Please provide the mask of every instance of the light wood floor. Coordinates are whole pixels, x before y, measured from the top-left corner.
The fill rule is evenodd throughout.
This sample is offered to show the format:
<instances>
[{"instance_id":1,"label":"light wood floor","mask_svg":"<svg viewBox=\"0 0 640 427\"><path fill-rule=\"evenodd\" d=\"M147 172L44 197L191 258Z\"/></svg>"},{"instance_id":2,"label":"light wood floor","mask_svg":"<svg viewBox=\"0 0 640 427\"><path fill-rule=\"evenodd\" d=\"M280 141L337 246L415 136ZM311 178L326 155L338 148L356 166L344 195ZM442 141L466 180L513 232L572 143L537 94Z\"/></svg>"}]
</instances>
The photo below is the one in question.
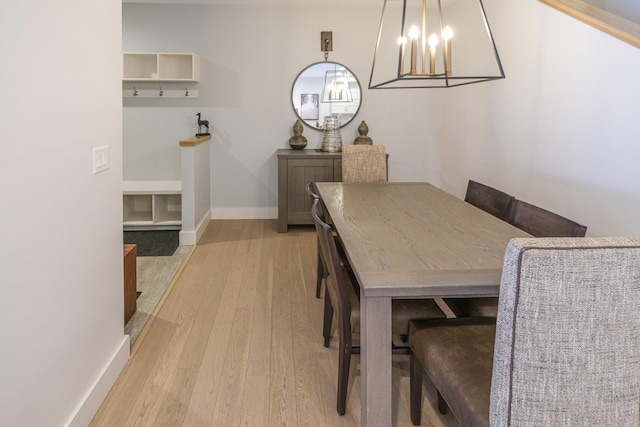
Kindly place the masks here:
<instances>
[{"instance_id":1,"label":"light wood floor","mask_svg":"<svg viewBox=\"0 0 640 427\"><path fill-rule=\"evenodd\" d=\"M360 356L353 356L347 413L342 417L336 413L337 356L337 338L332 341L330 348L323 348L321 331L323 300L315 298L316 235L312 227L293 228L287 233L277 234L275 220L213 220L156 315L134 347L128 364L95 417L91 426L332 426L358 426L360 422ZM409 411L408 356L394 356L393 384L394 422L396 426L411 426ZM435 392L426 379L422 426L457 426L451 415L441 416L435 408Z\"/></svg>"}]
</instances>

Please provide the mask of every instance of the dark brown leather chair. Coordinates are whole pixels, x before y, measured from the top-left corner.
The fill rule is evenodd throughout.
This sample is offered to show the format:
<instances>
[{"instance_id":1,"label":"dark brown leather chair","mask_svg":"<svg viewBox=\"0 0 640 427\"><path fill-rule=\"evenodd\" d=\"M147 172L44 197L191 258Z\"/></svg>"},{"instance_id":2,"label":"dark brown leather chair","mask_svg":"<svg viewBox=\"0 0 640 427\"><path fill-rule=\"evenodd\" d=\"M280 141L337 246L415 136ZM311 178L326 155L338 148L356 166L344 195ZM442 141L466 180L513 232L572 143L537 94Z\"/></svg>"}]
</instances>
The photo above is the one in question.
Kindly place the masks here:
<instances>
[{"instance_id":1,"label":"dark brown leather chair","mask_svg":"<svg viewBox=\"0 0 640 427\"><path fill-rule=\"evenodd\" d=\"M469 180L464 201L469 203L502 220L507 221L511 212L511 207L515 200L515 197L487 185L471 180ZM497 298L475 298L471 299L467 298L447 298L443 300L456 316L495 316L497 308Z\"/></svg>"},{"instance_id":2,"label":"dark brown leather chair","mask_svg":"<svg viewBox=\"0 0 640 427\"><path fill-rule=\"evenodd\" d=\"M515 199L514 197L497 189L469 179L465 197L465 201L505 221L508 219L511 209L511 205Z\"/></svg>"},{"instance_id":3,"label":"dark brown leather chair","mask_svg":"<svg viewBox=\"0 0 640 427\"><path fill-rule=\"evenodd\" d=\"M414 425L420 425L422 403L422 376L425 371L440 394L441 409L449 408L462 426L558 426L562 425L591 426L639 426L640 419L640 319L637 315L637 302L640 298L640 237L616 238L518 238L510 242L505 255L500 291L498 318L464 318L411 322L409 341L412 352L410 363L411 417Z\"/></svg>"},{"instance_id":4,"label":"dark brown leather chair","mask_svg":"<svg viewBox=\"0 0 640 427\"><path fill-rule=\"evenodd\" d=\"M511 224L523 230L536 237L584 237L586 233L587 227L567 218L520 200L515 200L512 205L509 220Z\"/></svg>"},{"instance_id":5,"label":"dark brown leather chair","mask_svg":"<svg viewBox=\"0 0 640 427\"><path fill-rule=\"evenodd\" d=\"M587 227L564 217L523 201L515 199L511 202L508 222L536 237L585 237ZM464 298L460 299L445 299L446 303L457 317L467 317L486 316L495 317L497 314L498 302L497 298Z\"/></svg>"},{"instance_id":6,"label":"dark brown leather chair","mask_svg":"<svg viewBox=\"0 0 640 427\"><path fill-rule=\"evenodd\" d=\"M339 338L339 349L337 404L337 412L342 416L346 411L346 405L351 354L359 354L359 347L353 345L353 334L360 333L360 299L357 290L357 282L350 269L341 264L331 227L319 217L318 212L320 201L315 200L311 210L323 255L325 260L328 274L326 279L325 296L325 348L329 343L331 324L326 328L327 303L331 308L331 314L335 311ZM433 300L429 299L422 300L392 300L392 332L396 334L408 334L410 319L428 319L445 318L444 314ZM389 343L389 351L393 351L392 343ZM408 355L408 349L402 349L404 353Z\"/></svg>"},{"instance_id":7,"label":"dark brown leather chair","mask_svg":"<svg viewBox=\"0 0 640 427\"><path fill-rule=\"evenodd\" d=\"M409 337L409 341L412 352L410 358L410 402L411 420L414 425L420 425L422 406L422 376L427 373L438 392L438 407L441 413L446 414L449 407L462 426L489 427L489 416L491 381L496 318L487 317L477 318L466 317L462 318L435 320L427 322L412 322Z\"/></svg>"}]
</instances>

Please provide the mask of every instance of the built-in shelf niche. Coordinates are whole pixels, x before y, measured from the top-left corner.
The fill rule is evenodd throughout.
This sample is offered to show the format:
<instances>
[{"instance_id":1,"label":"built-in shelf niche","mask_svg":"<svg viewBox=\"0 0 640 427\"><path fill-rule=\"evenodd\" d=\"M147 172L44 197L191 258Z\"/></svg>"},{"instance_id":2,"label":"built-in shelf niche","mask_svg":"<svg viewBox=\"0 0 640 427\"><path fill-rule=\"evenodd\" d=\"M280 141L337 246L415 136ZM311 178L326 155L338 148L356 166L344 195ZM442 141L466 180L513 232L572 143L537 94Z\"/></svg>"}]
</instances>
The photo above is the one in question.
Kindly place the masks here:
<instances>
[{"instance_id":1,"label":"built-in shelf niche","mask_svg":"<svg viewBox=\"0 0 640 427\"><path fill-rule=\"evenodd\" d=\"M148 229L180 229L182 222L182 200L181 181L123 181L123 227L130 230L137 229L141 230Z\"/></svg>"},{"instance_id":2,"label":"built-in shelf niche","mask_svg":"<svg viewBox=\"0 0 640 427\"><path fill-rule=\"evenodd\" d=\"M139 53L125 52L123 55L123 81L128 82L200 82L200 63L198 55L191 53Z\"/></svg>"}]
</instances>

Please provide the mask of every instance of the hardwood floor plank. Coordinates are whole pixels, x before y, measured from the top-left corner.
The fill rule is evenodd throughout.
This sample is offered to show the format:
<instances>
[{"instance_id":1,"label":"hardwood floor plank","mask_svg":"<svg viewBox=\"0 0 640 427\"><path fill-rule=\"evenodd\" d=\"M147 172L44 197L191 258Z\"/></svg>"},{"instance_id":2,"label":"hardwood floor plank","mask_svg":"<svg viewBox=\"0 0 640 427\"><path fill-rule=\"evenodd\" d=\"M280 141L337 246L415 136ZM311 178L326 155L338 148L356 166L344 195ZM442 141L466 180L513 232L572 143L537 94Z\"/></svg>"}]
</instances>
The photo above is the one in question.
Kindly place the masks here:
<instances>
[{"instance_id":1,"label":"hardwood floor plank","mask_svg":"<svg viewBox=\"0 0 640 427\"><path fill-rule=\"evenodd\" d=\"M213 220L210 224L151 323L144 337L92 422L92 427L149 426L195 427L200 426L303 426L352 427L360 424L360 356L353 356L346 415L340 417L336 411L337 365L337 336L333 337L330 347L324 349L322 335L323 298L315 298L316 238L313 227L291 227L289 233L277 233L275 220ZM397 356L393 362L393 419L396 426L410 426L408 390L408 359ZM434 388L425 378L422 426L453 427L457 425L451 414L442 417L437 411Z\"/></svg>"},{"instance_id":2,"label":"hardwood floor plank","mask_svg":"<svg viewBox=\"0 0 640 427\"><path fill-rule=\"evenodd\" d=\"M232 233L228 236L222 235L220 239L215 239L204 246L209 250L217 253L216 246L222 248L218 258L210 261L223 268L224 272L211 278L211 287L218 290L216 297L221 303L216 311L208 320L209 327L207 336L200 337L201 343L205 344L193 390L183 425L198 426L210 426L213 419L218 397L224 387L224 371L225 349L229 346L234 333L243 335L243 331L233 331L234 319L236 315L236 307L239 291L239 284L242 279L245 256L249 242L249 227L242 228L234 221L225 221L224 227Z\"/></svg>"},{"instance_id":3,"label":"hardwood floor plank","mask_svg":"<svg viewBox=\"0 0 640 427\"><path fill-rule=\"evenodd\" d=\"M249 427L258 426L264 426L268 425L269 413L269 391L270 379L269 375L250 375L246 376L245 391L243 398L242 413L240 423L241 426Z\"/></svg>"},{"instance_id":4,"label":"hardwood floor plank","mask_svg":"<svg viewBox=\"0 0 640 427\"><path fill-rule=\"evenodd\" d=\"M289 288L297 279L296 275L291 273L291 266L293 253L292 248L295 237L289 234L277 239L274 249L274 269L272 311L272 330L270 370L270 395L269 426L297 426L297 415L295 393L295 379L293 373L293 348L290 292Z\"/></svg>"},{"instance_id":5,"label":"hardwood floor plank","mask_svg":"<svg viewBox=\"0 0 640 427\"><path fill-rule=\"evenodd\" d=\"M323 301L315 298L315 276L310 269L304 267L311 264L311 257L308 248L312 247L313 239L309 239L307 233L298 235L296 251L298 258L290 267L293 281L290 285L293 349L298 426L314 426L326 418L325 406L319 404L325 397L322 393L317 381L319 368L315 356L324 349L320 339L321 334L315 335L321 330L313 327L322 323L320 319L311 317L311 306L323 305Z\"/></svg>"},{"instance_id":6,"label":"hardwood floor plank","mask_svg":"<svg viewBox=\"0 0 640 427\"><path fill-rule=\"evenodd\" d=\"M229 343L226 350L226 354L220 380L220 386L211 425L240 425L245 387L248 355L250 344L250 339L247 333L252 320L248 309L238 309L236 314Z\"/></svg>"},{"instance_id":7,"label":"hardwood floor plank","mask_svg":"<svg viewBox=\"0 0 640 427\"><path fill-rule=\"evenodd\" d=\"M164 350L160 356L156 359L156 363L148 368L154 373L147 376L144 380L146 384L141 393L137 396L131 409L131 415L135 417L135 421L134 425L154 425L157 419L157 415L161 408L161 404L168 393L170 393L170 387L173 377L176 372L175 367L178 362L193 323L194 316L190 313L184 313L173 326L173 330L167 348L173 349L170 351ZM127 420L127 424L131 424L133 420Z\"/></svg>"},{"instance_id":8,"label":"hardwood floor plank","mask_svg":"<svg viewBox=\"0 0 640 427\"><path fill-rule=\"evenodd\" d=\"M248 375L269 376L270 372L270 359L272 328L272 311L274 268L273 254L277 239L272 230L268 231L264 229L265 235L262 240L262 250L259 259L258 274L256 278L256 283L253 306L253 323L251 327L251 342L250 355L248 363Z\"/></svg>"}]
</instances>

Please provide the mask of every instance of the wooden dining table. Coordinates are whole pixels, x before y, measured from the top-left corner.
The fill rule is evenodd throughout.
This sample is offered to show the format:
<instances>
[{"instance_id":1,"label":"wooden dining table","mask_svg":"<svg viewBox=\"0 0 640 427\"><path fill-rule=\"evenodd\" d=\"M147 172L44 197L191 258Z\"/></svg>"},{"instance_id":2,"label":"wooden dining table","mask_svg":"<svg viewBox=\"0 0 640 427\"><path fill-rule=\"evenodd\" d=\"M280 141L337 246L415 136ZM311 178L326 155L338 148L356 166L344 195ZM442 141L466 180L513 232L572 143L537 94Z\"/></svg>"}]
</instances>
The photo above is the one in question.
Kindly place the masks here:
<instances>
[{"instance_id":1,"label":"wooden dining table","mask_svg":"<svg viewBox=\"0 0 640 427\"><path fill-rule=\"evenodd\" d=\"M338 183L316 183L322 202L343 244L346 255L360 286L361 322L361 426L392 426L392 402L391 301L395 298L426 298L498 296L504 255L509 240L516 237L530 237L527 233L428 183L366 183L348 184Z\"/></svg>"}]
</instances>

